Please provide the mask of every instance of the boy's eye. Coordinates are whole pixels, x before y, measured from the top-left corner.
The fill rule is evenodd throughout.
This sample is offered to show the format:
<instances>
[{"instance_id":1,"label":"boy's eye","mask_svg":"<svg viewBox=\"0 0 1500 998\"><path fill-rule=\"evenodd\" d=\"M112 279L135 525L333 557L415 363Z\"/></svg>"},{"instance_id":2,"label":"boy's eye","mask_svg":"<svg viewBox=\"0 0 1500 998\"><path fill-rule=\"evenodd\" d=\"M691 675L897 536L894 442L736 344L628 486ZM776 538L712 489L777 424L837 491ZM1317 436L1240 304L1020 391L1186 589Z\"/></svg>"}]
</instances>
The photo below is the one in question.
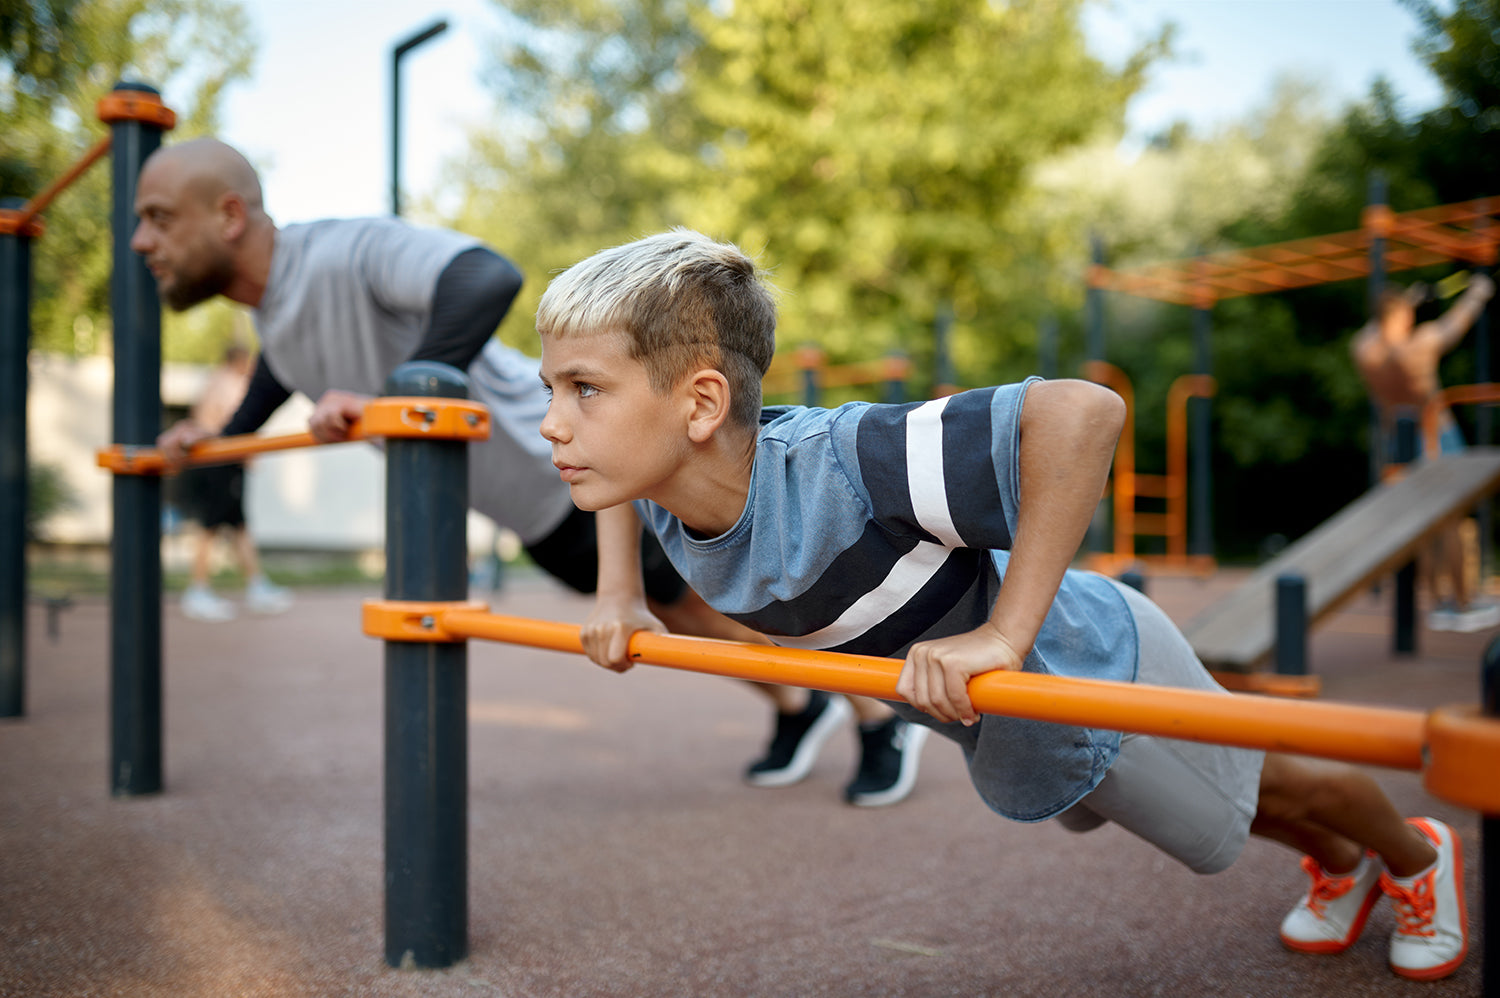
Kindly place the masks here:
<instances>
[{"instance_id":1,"label":"boy's eye","mask_svg":"<svg viewBox=\"0 0 1500 998\"><path fill-rule=\"evenodd\" d=\"M581 398L587 398L598 393L598 387L585 383L578 383L576 386L578 393Z\"/></svg>"}]
</instances>

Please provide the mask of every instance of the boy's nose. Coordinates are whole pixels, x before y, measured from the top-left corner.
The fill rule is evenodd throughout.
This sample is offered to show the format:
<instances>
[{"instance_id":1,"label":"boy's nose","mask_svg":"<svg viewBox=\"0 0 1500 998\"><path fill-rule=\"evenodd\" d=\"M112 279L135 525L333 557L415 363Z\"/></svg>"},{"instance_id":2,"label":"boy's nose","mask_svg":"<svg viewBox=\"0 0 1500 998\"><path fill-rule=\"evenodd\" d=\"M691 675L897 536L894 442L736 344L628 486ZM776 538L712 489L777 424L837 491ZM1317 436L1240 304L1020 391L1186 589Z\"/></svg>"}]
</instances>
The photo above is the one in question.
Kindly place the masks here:
<instances>
[{"instance_id":1,"label":"boy's nose","mask_svg":"<svg viewBox=\"0 0 1500 998\"><path fill-rule=\"evenodd\" d=\"M562 421L557 417L554 406L549 404L546 414L540 426L540 432L544 439L555 444L565 442L566 431Z\"/></svg>"}]
</instances>

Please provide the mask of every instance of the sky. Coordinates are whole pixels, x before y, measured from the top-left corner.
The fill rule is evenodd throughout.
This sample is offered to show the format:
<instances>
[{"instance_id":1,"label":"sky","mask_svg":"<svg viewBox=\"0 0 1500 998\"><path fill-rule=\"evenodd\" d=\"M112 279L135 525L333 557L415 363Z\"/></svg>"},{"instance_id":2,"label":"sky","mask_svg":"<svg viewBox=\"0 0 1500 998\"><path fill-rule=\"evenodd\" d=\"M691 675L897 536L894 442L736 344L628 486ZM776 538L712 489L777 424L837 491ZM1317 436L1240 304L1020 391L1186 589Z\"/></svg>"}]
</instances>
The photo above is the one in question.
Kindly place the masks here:
<instances>
[{"instance_id":1,"label":"sky","mask_svg":"<svg viewBox=\"0 0 1500 998\"><path fill-rule=\"evenodd\" d=\"M490 0L361 0L244 0L260 44L253 77L226 90L220 137L244 151L262 172L268 209L279 223L390 212L391 51L399 41L442 19L448 30L407 53L402 61L401 169L407 209L426 197L439 197L443 163L463 152L468 129L492 116L492 101L479 81L486 53L501 26ZM1115 0L1092 9L1084 21L1091 48L1111 64L1168 20L1177 23L1176 58L1154 70L1148 85L1130 104L1125 152L1179 119L1207 131L1264 104L1278 75L1292 72L1319 84L1331 109L1363 96L1378 74L1390 79L1404 111L1423 111L1440 101L1440 87L1410 51L1417 21L1395 0ZM167 80L164 95L170 106L174 94Z\"/></svg>"}]
</instances>

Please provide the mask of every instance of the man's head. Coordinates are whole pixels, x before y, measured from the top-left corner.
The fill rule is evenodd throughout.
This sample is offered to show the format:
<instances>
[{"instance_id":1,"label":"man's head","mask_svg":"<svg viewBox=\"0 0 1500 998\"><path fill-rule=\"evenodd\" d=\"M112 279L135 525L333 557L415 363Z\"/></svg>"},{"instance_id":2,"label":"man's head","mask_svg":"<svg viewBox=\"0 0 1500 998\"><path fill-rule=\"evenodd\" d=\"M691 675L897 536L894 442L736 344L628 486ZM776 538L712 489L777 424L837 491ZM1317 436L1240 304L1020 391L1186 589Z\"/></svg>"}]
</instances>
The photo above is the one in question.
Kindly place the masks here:
<instances>
[{"instance_id":1,"label":"man's head","mask_svg":"<svg viewBox=\"0 0 1500 998\"><path fill-rule=\"evenodd\" d=\"M730 424L753 429L758 423L761 404L761 380L774 354L776 311L771 292L759 278L754 263L736 247L682 228L597 253L561 273L543 294L537 313L537 329L543 340L611 332L625 336L630 356L645 367L653 390L666 393L692 372L705 366L721 371L728 383L731 397Z\"/></svg>"},{"instance_id":2,"label":"man's head","mask_svg":"<svg viewBox=\"0 0 1500 998\"><path fill-rule=\"evenodd\" d=\"M1390 286L1383 289L1377 298L1376 311L1376 321L1382 330L1401 333L1410 332L1415 322L1416 307L1426 298L1426 288L1422 284L1410 287Z\"/></svg>"},{"instance_id":3,"label":"man's head","mask_svg":"<svg viewBox=\"0 0 1500 998\"><path fill-rule=\"evenodd\" d=\"M135 206L139 222L131 240L131 248L143 256L157 283L161 298L173 309L182 310L229 290L240 274L241 258L248 236L271 225L263 209L261 186L255 170L239 152L217 140L205 138L165 147L148 157L139 178Z\"/></svg>"}]
</instances>

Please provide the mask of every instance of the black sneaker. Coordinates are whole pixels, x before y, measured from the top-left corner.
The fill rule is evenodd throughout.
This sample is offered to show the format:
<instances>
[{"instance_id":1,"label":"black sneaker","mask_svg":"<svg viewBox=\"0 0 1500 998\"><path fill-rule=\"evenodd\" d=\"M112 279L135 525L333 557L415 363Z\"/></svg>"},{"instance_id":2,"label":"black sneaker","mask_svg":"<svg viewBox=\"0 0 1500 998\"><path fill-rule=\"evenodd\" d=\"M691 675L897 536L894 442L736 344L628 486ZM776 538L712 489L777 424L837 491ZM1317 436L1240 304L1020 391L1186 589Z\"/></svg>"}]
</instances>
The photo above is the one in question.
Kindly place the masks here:
<instances>
[{"instance_id":1,"label":"black sneaker","mask_svg":"<svg viewBox=\"0 0 1500 998\"><path fill-rule=\"evenodd\" d=\"M807 775L824 743L851 713L851 707L843 697L834 698L820 691L811 691L807 706L797 714L777 713L776 731L764 757L749 766L744 777L752 785L764 787L781 787L796 783Z\"/></svg>"},{"instance_id":2,"label":"black sneaker","mask_svg":"<svg viewBox=\"0 0 1500 998\"><path fill-rule=\"evenodd\" d=\"M862 755L855 779L844 789L847 803L864 807L888 806L904 800L914 788L922 746L931 732L924 726L909 723L898 717L894 717L873 729L861 729Z\"/></svg>"}]
</instances>

